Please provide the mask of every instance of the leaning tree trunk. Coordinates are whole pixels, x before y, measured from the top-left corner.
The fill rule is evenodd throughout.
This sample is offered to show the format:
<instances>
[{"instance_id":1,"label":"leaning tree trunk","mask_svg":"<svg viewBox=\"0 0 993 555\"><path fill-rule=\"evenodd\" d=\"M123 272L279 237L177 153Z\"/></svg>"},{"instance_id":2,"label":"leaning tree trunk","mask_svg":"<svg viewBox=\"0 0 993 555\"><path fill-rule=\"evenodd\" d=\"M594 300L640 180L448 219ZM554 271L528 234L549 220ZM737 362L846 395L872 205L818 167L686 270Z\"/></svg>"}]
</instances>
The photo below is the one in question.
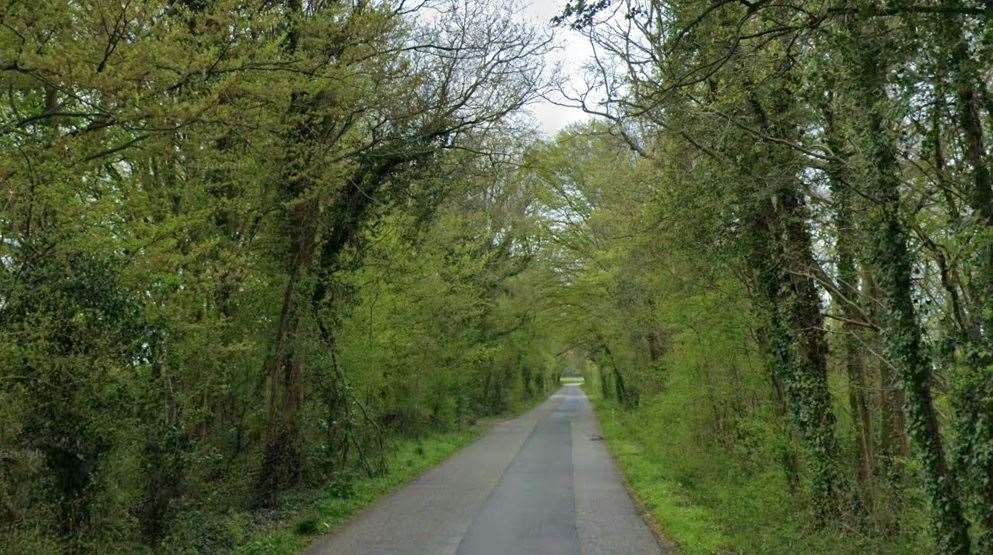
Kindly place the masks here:
<instances>
[{"instance_id":1,"label":"leaning tree trunk","mask_svg":"<svg viewBox=\"0 0 993 555\"><path fill-rule=\"evenodd\" d=\"M268 394L268 416L260 484L260 499L265 505L274 502L276 493L299 479L301 462L299 413L303 400L303 381L304 359L298 348L298 339L305 288L300 284L308 280L316 244L318 208L316 201L306 200L290 208L289 225L292 237L288 280L283 293L282 305L272 349L265 370Z\"/></svg>"}]
</instances>

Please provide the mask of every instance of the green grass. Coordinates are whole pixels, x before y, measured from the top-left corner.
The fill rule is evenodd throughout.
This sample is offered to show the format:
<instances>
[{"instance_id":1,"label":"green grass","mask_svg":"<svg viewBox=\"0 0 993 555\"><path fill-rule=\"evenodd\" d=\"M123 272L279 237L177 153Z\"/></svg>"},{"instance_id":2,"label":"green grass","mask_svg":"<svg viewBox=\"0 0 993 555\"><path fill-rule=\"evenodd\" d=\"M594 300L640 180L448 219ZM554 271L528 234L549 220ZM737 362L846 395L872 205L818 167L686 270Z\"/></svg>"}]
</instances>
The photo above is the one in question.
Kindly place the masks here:
<instances>
[{"instance_id":1,"label":"green grass","mask_svg":"<svg viewBox=\"0 0 993 555\"><path fill-rule=\"evenodd\" d=\"M360 478L350 483L348 488L329 486L314 500L292 511L285 517L259 531L243 545L234 551L240 554L289 554L298 552L315 540L316 536L330 532L382 496L393 491L441 462L474 439L480 433L481 427L476 427L458 432L434 433L416 440L401 440L395 443L388 456L388 470L380 476Z\"/></svg>"},{"instance_id":2,"label":"green grass","mask_svg":"<svg viewBox=\"0 0 993 555\"><path fill-rule=\"evenodd\" d=\"M614 401L594 400L595 406L607 444L633 491L657 523L665 536L678 544L681 552L692 554L714 553L827 554L893 554L934 552L927 531L927 516L918 508L924 503L913 489L907 491L900 515L902 524L896 534L886 536L873 529L841 521L815 526L809 501L802 490L791 493L780 468L766 453L774 435L758 429L749 432L752 445L747 448L715 448L693 432L701 428L693 420L701 416L689 398L672 391L649 399L633 410L624 410Z\"/></svg>"},{"instance_id":3,"label":"green grass","mask_svg":"<svg viewBox=\"0 0 993 555\"><path fill-rule=\"evenodd\" d=\"M456 432L436 432L417 439L397 439L387 453L387 471L379 476L358 478L348 483L347 488L332 483L316 495L306 491L298 500L288 495L280 517L251 532L248 539L235 549L234 553L245 555L276 555L297 553L321 536L334 530L381 497L398 489L451 456L483 433L488 427L485 422ZM517 400L506 412L506 416L520 414L539 404L547 398L543 394L528 401Z\"/></svg>"},{"instance_id":4,"label":"green grass","mask_svg":"<svg viewBox=\"0 0 993 555\"><path fill-rule=\"evenodd\" d=\"M703 553L713 553L731 549L731 542L718 523L720 518L706 507L693 503L679 483L665 475L663 462L648 455L624 423L622 411L614 404L596 400L595 404L603 432L609 448L638 499L650 513L666 537L679 545L681 552L690 554Z\"/></svg>"}]
</instances>

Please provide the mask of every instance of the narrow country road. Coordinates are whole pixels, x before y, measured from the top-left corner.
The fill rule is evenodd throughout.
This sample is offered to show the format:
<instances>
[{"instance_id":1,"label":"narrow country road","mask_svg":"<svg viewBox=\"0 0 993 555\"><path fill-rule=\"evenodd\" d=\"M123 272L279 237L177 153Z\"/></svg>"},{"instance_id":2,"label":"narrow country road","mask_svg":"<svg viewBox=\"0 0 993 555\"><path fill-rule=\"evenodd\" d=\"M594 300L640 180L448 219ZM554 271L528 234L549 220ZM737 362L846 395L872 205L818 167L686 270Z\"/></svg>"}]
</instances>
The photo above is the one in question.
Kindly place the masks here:
<instances>
[{"instance_id":1,"label":"narrow country road","mask_svg":"<svg viewBox=\"0 0 993 555\"><path fill-rule=\"evenodd\" d=\"M495 426L483 437L404 488L378 502L336 532L315 542L306 552L314 554L464 554L468 555L557 554L658 554L664 552L636 510L602 441L591 405L580 388L567 385L542 404L527 414Z\"/></svg>"}]
</instances>

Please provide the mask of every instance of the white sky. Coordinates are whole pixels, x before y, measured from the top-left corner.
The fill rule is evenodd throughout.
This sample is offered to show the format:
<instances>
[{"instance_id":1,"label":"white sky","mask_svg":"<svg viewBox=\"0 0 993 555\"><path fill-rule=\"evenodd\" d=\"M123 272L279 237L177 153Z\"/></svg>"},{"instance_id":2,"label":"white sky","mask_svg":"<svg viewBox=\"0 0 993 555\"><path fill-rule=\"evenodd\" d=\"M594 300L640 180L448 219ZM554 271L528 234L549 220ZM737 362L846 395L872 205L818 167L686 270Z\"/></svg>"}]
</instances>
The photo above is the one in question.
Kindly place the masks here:
<instances>
[{"instance_id":1,"label":"white sky","mask_svg":"<svg viewBox=\"0 0 993 555\"><path fill-rule=\"evenodd\" d=\"M552 29L555 42L559 47L550 55L552 63L558 62L562 64L562 72L564 76L580 75L582 65L592 54L592 50L588 42L578 33L565 26ZM539 123L543 132L551 136L570 123L585 120L590 117L577 109L559 106L547 101L539 101L532 106L530 111ZM550 28L550 19L561 12L567 0L527 0L528 4L524 11L523 17L531 23L544 28Z\"/></svg>"}]
</instances>

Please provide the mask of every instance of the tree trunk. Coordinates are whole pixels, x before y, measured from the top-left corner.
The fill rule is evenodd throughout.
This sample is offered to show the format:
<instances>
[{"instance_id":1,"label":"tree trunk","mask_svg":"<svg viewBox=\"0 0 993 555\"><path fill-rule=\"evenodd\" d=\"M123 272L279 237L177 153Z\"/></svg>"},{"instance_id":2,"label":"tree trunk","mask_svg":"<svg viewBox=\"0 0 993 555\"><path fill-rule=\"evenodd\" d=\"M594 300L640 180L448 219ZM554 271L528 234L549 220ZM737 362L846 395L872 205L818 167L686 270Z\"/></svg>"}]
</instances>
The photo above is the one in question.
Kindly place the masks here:
<instances>
[{"instance_id":1,"label":"tree trunk","mask_svg":"<svg viewBox=\"0 0 993 555\"><path fill-rule=\"evenodd\" d=\"M832 109L828 106L824 111L827 124L827 143L836 161L831 162L829 169L830 187L835 206L836 249L838 258L838 281L842 296L838 303L844 319L842 326L842 347L848 383L849 403L852 416L852 429L857 451L856 467L860 501L868 512L876 514L878 498L873 428L866 376L866 359L862 344L865 340L864 331L857 322L864 319L855 253L857 240L852 220L854 195L846 178L843 142L838 134Z\"/></svg>"},{"instance_id":2,"label":"tree trunk","mask_svg":"<svg viewBox=\"0 0 993 555\"><path fill-rule=\"evenodd\" d=\"M276 492L294 483L300 478L299 411L303 401L303 381L304 361L296 346L301 316L300 307L304 290L300 283L306 280L313 260L316 242L318 207L316 201L306 200L290 208L289 224L292 237L289 278L284 290L281 311L271 354L265 371L268 388L268 416L260 490L260 501L266 504L274 503Z\"/></svg>"},{"instance_id":3,"label":"tree trunk","mask_svg":"<svg viewBox=\"0 0 993 555\"><path fill-rule=\"evenodd\" d=\"M665 341L661 332L657 329L653 329L646 334L646 339L651 363L656 363L661 359L665 352Z\"/></svg>"},{"instance_id":4,"label":"tree trunk","mask_svg":"<svg viewBox=\"0 0 993 555\"><path fill-rule=\"evenodd\" d=\"M743 200L750 223L749 262L756 276L764 327L770 331L775 369L783 386L792 421L802 439L809 458L813 480L812 489L821 517L836 511L837 474L835 461L837 449L834 434L835 420L827 387L827 347L819 293L810 272L814 264L806 205L800 190L797 174L799 170L794 153L778 145L766 143L742 161L745 177L755 184ZM752 95L749 103L759 127L771 136L788 137L795 133L790 123L771 118L758 97ZM791 96L789 91L781 90L777 96L775 117L785 118L786 106L779 104Z\"/></svg>"},{"instance_id":5,"label":"tree trunk","mask_svg":"<svg viewBox=\"0 0 993 555\"><path fill-rule=\"evenodd\" d=\"M800 206L798 198L781 197L778 203L767 201L765 213L759 217L758 229L753 241L764 244L753 251L753 265L758 266L758 278L763 297L774 356L774 365L778 380L782 385L792 422L802 438L812 468L814 497L818 500L818 509L826 513L833 512L837 483L835 463L836 447L833 430L834 420L826 378L826 346L819 296L811 280L788 270L798 267L798 259L811 260L807 233L799 233L794 224L786 224L783 220L797 217ZM777 233L775 229L792 228L792 233Z\"/></svg>"},{"instance_id":6,"label":"tree trunk","mask_svg":"<svg viewBox=\"0 0 993 555\"><path fill-rule=\"evenodd\" d=\"M875 477L875 460L872 421L865 370L865 356L862 346L864 331L856 322L862 318L862 314L853 303L858 303L861 296L857 288L858 278L854 256L854 249L851 225L851 212L847 193L843 193L838 200L837 227L838 275L841 286L849 301L841 308L845 320L842 326L844 359L849 385L849 401L852 413L853 434L856 441L858 456L857 476L863 501L870 512L874 512L877 496Z\"/></svg>"},{"instance_id":7,"label":"tree trunk","mask_svg":"<svg viewBox=\"0 0 993 555\"><path fill-rule=\"evenodd\" d=\"M603 337L598 335L599 340L606 356L610 363L612 369L614 390L615 397L617 401L623 404L626 398L626 391L624 382L613 354Z\"/></svg>"},{"instance_id":8,"label":"tree trunk","mask_svg":"<svg viewBox=\"0 0 993 555\"><path fill-rule=\"evenodd\" d=\"M993 550L993 452L989 447L993 442L993 389L993 375L987 370L993 361L993 308L990 304L993 299L993 188L980 113L980 95L977 89L983 84L974 67L967 42L957 18L942 18L942 32L951 48L949 69L956 93L956 108L960 130L964 141L964 157L970 167L972 182L969 204L978 218L978 225L985 233L980 241L978 270L975 275L973 298L981 300L975 315L979 325L963 331L964 343L970 337L979 339L980 344L972 348L962 347L963 375L959 377L953 401L955 410L958 444L955 449L957 466L963 471L962 481L973 501L977 531L976 543L979 550L986 552Z\"/></svg>"},{"instance_id":9,"label":"tree trunk","mask_svg":"<svg viewBox=\"0 0 993 555\"><path fill-rule=\"evenodd\" d=\"M534 395L531 373L531 369L527 363L523 363L520 359L524 357L518 356L518 364L520 368L523 391L525 399L530 400Z\"/></svg>"},{"instance_id":10,"label":"tree trunk","mask_svg":"<svg viewBox=\"0 0 993 555\"><path fill-rule=\"evenodd\" d=\"M301 291L300 282L307 279L315 248L319 207L316 199L307 199L313 184L305 177L308 169L308 157L305 153L314 136L315 127L306 120L312 101L305 92L297 91L292 95L288 115L297 121L286 138L284 169L286 184L283 198L288 204L285 224L290 238L288 273L272 348L264 368L268 399L267 425L257 500L260 505L274 506L279 490L298 481L300 474L300 445L298 413L303 397L302 386L303 360L295 347L300 319L299 308ZM284 49L289 56L297 51L299 37L297 23L293 18L301 12L301 0L286 0L288 28Z\"/></svg>"},{"instance_id":11,"label":"tree trunk","mask_svg":"<svg viewBox=\"0 0 993 555\"><path fill-rule=\"evenodd\" d=\"M605 400L609 398L609 390L608 375L603 370L602 365L596 364L597 368L598 374L600 380L601 398Z\"/></svg>"},{"instance_id":12,"label":"tree trunk","mask_svg":"<svg viewBox=\"0 0 993 555\"><path fill-rule=\"evenodd\" d=\"M907 235L900 219L900 181L896 154L883 121L887 101L879 55L863 37L857 36L851 49L857 53L853 83L859 104L865 111L860 120L864 125L862 136L866 157L865 194L874 201L868 207L866 219L869 258L879 291L886 356L897 370L906 397L904 407L907 419L907 429L921 463L925 488L931 503L936 540L941 553L969 553L969 538L961 504L946 462L930 389L931 364L924 347L912 297L911 255L907 247Z\"/></svg>"},{"instance_id":13,"label":"tree trunk","mask_svg":"<svg viewBox=\"0 0 993 555\"><path fill-rule=\"evenodd\" d=\"M874 512L877 499L875 476L875 458L871 411L867 393L867 381L865 377L865 356L860 344L863 331L857 324L852 323L852 319L860 316L850 309L844 312L846 320L842 327L844 335L843 342L845 364L849 385L849 402L852 413L853 436L855 437L858 455L857 466L857 475L862 500L869 511ZM839 257L839 276L855 276L854 263L851 256L849 252Z\"/></svg>"},{"instance_id":14,"label":"tree trunk","mask_svg":"<svg viewBox=\"0 0 993 555\"><path fill-rule=\"evenodd\" d=\"M349 181L329 210L331 221L316 264L318 270L313 272L321 211L318 200L307 198L313 186L303 177L291 178L289 188L291 201L287 224L291 236L289 278L284 290L281 310L272 349L265 371L268 388L268 419L259 492L259 503L271 506L278 491L299 481L301 465L299 412L304 398L303 384L304 360L297 347L301 314L308 300L316 315L326 294L328 281L336 267L338 255L352 237L362 215L370 204L372 194L396 164L392 162L374 166L363 166ZM298 138L302 141L312 139L311 126L301 125ZM303 113L305 98L299 97L294 102L297 113Z\"/></svg>"}]
</instances>

